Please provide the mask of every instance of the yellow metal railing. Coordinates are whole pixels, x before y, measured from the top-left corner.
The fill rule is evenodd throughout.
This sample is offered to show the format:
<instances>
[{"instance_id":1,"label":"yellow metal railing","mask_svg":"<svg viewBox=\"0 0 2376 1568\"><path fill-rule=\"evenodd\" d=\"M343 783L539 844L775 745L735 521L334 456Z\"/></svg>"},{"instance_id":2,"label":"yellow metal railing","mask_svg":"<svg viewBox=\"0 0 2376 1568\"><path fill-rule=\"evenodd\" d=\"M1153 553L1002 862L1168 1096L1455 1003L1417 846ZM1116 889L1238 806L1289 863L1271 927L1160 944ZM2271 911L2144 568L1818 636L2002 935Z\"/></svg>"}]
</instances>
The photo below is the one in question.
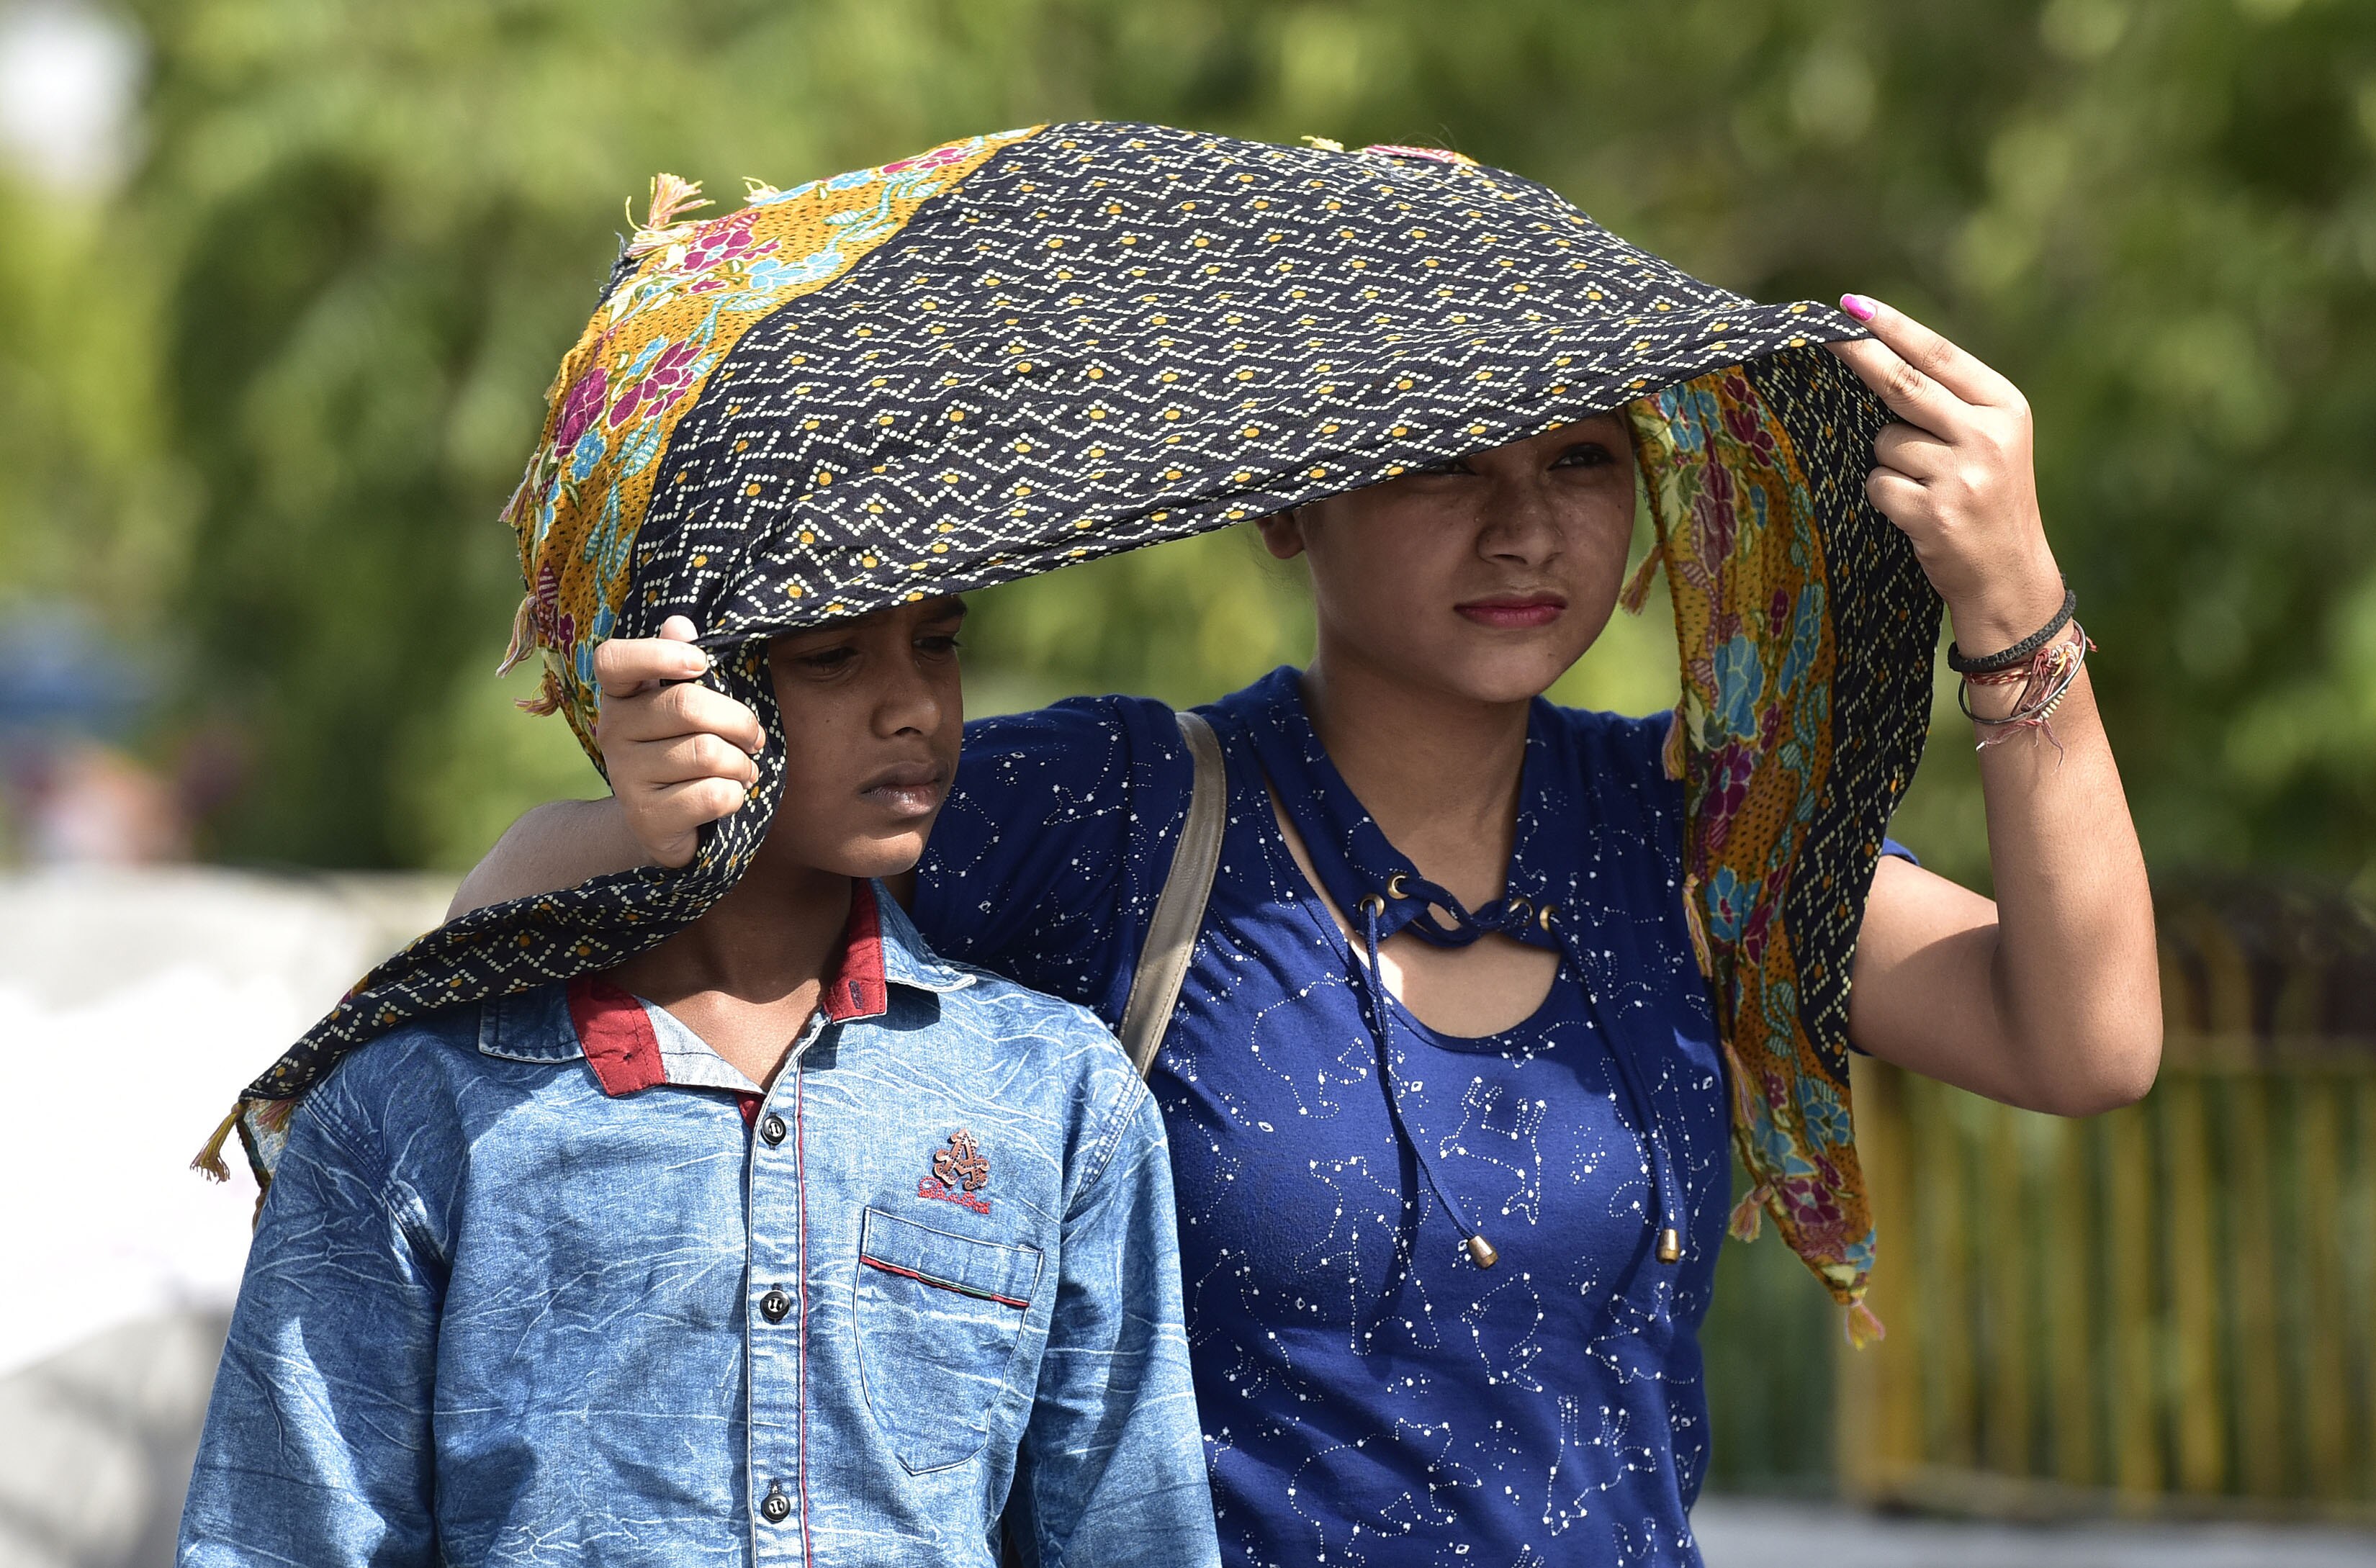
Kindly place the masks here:
<instances>
[{"instance_id":1,"label":"yellow metal railing","mask_svg":"<svg viewBox=\"0 0 2376 1568\"><path fill-rule=\"evenodd\" d=\"M2364 918L2347 906L2261 895L2219 906L2198 898L2163 909L2167 1051L2160 1083L2140 1105L2083 1123L2019 1112L1867 1060L1856 1063L1859 1142L1884 1245L1871 1293L1891 1336L1871 1352L1841 1355L1835 1397L1835 1469L1848 1496L1987 1513L2235 1511L2376 1516L2376 1051L2359 1030L2370 1006Z\"/></svg>"},{"instance_id":2,"label":"yellow metal railing","mask_svg":"<svg viewBox=\"0 0 2376 1568\"><path fill-rule=\"evenodd\" d=\"M1836 1462L1844 1490L1857 1497L2001 1513L2058 1513L2106 1503L2133 1512L2223 1502L2376 1514L2376 1062L2332 1056L2274 1066L2174 1065L2143 1104L2085 1123L2018 1112L1875 1063L1858 1063L1861 1142L1886 1248L1871 1286L1891 1336L1871 1352L1840 1358Z\"/></svg>"}]
</instances>

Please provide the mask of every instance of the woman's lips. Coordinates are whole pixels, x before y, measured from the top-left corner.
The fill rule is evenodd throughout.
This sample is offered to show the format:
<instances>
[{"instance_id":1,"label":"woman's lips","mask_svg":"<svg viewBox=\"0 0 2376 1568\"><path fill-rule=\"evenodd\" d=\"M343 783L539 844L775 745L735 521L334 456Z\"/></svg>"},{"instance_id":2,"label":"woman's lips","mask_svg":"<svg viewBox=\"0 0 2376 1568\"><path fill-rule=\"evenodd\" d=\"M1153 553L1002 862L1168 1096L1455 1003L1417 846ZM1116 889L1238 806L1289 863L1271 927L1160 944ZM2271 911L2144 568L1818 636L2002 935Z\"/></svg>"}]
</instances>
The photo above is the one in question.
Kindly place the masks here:
<instances>
[{"instance_id":1,"label":"woman's lips","mask_svg":"<svg viewBox=\"0 0 2376 1568\"><path fill-rule=\"evenodd\" d=\"M1530 628L1550 624L1563 613L1567 606L1565 599L1556 595L1527 595L1491 598L1465 602L1455 606L1457 612L1478 624L1499 628Z\"/></svg>"}]
</instances>

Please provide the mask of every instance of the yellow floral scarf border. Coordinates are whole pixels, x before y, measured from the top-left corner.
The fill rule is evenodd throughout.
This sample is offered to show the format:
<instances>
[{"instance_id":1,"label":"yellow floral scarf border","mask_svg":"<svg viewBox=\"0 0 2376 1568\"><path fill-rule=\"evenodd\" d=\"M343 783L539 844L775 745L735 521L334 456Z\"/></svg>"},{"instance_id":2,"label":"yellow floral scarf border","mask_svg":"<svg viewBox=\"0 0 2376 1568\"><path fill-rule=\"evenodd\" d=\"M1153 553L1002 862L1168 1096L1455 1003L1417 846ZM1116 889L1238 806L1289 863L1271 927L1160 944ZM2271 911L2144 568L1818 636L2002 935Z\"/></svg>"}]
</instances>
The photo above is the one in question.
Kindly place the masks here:
<instances>
[{"instance_id":1,"label":"yellow floral scarf border","mask_svg":"<svg viewBox=\"0 0 2376 1568\"><path fill-rule=\"evenodd\" d=\"M539 712L561 711L599 767L592 650L612 633L628 588L634 542L661 477L661 461L680 418L698 401L712 374L751 327L783 303L827 286L897 233L925 202L955 187L1003 148L1037 133L1030 128L956 140L913 157L779 191L754 185L745 208L702 222L674 220L699 203L699 187L667 174L654 180L651 212L628 246L621 275L564 362L548 394L548 417L528 471L503 515L517 532L527 593L516 617L505 670L541 651L547 668L539 695L520 705Z\"/></svg>"},{"instance_id":2,"label":"yellow floral scarf border","mask_svg":"<svg viewBox=\"0 0 2376 1568\"><path fill-rule=\"evenodd\" d=\"M1854 1142L1846 1059L1826 1060L1800 1022L1799 957L1783 918L1789 870L1798 864L1833 762L1830 698L1836 658L1829 584L1808 484L1789 436L1740 367L1699 376L1628 407L1677 624L1683 689L1669 746L1669 770L1685 782L1684 905L1702 968L1712 985L1735 1094L1734 1142L1755 1186L1735 1214L1734 1233L1753 1236L1759 1210L1772 1213L1790 1245L1851 1313L1852 1337L1875 1331L1861 1301L1875 1242Z\"/></svg>"}]
</instances>

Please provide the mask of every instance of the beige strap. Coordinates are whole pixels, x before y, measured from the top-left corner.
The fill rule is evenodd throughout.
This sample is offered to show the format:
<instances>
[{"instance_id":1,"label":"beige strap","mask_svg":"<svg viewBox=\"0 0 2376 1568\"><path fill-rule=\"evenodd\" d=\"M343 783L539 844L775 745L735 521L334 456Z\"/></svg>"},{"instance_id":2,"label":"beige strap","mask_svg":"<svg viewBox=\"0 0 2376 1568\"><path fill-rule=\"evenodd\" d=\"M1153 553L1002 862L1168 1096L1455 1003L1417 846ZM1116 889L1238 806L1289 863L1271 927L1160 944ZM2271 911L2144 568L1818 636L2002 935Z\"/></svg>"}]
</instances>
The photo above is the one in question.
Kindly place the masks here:
<instances>
[{"instance_id":1,"label":"beige strap","mask_svg":"<svg viewBox=\"0 0 2376 1568\"><path fill-rule=\"evenodd\" d=\"M1184 710L1175 716L1191 754L1194 768L1189 810L1167 879L1156 905L1135 970L1118 1039L1142 1076L1148 1071L1167 1028L1188 968L1219 857L1226 816L1226 769L1218 741L1206 720Z\"/></svg>"}]
</instances>

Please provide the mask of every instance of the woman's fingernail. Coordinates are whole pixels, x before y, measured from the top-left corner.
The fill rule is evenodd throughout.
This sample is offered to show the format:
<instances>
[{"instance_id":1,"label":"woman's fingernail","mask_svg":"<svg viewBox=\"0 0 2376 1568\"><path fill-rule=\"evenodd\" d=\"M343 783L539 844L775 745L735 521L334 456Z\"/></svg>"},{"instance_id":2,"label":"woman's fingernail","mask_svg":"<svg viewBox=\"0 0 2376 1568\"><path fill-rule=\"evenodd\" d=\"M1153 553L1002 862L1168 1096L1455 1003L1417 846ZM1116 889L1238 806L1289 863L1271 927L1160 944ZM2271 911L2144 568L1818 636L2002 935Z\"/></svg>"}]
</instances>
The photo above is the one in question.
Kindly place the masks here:
<instances>
[{"instance_id":1,"label":"woman's fingernail","mask_svg":"<svg viewBox=\"0 0 2376 1568\"><path fill-rule=\"evenodd\" d=\"M1841 309L1860 322L1871 322L1877 311L1877 302L1869 297L1855 293L1847 293L1842 296L1840 302Z\"/></svg>"}]
</instances>

